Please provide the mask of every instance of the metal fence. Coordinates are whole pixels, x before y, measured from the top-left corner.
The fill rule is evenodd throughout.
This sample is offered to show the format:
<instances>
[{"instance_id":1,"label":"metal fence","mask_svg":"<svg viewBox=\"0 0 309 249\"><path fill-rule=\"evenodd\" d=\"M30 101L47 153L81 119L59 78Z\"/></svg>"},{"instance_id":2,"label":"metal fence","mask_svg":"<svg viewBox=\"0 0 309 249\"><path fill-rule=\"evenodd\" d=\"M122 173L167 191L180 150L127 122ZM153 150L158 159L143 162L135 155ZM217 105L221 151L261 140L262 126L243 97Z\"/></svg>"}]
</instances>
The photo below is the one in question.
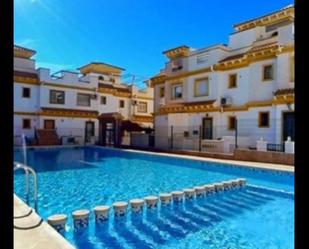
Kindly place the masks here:
<instances>
[{"instance_id":1,"label":"metal fence","mask_svg":"<svg viewBox=\"0 0 309 249\"><path fill-rule=\"evenodd\" d=\"M256 149L258 140L262 139L268 143L267 150L272 151L284 152L284 141L282 120L276 119L270 119L268 123L261 126L258 119L239 119L235 121L234 125L228 124L214 124L206 126L200 125L180 125L160 126L155 126L155 147L173 150L181 150L204 151L213 152L232 153L236 147L237 148Z\"/></svg>"},{"instance_id":2,"label":"metal fence","mask_svg":"<svg viewBox=\"0 0 309 249\"><path fill-rule=\"evenodd\" d=\"M284 143L284 126L281 119L270 119L267 125L261 127L258 119L238 119L233 126L225 121L220 123L215 119L211 125L183 125L179 124L166 126L161 126L155 125L154 129L154 133L148 134L144 132L125 132L121 134L121 144L124 145L145 148L152 148L174 150L178 150L232 153L237 148L256 149L258 140L262 139L267 142L267 150L285 152ZM66 127L64 128L60 127L55 129L62 144L98 144L99 140L99 132L97 126L94 134L86 135L85 128ZM28 144L32 144L35 139L35 129L23 129L20 127L14 127L14 146L21 146L21 133L26 136Z\"/></svg>"},{"instance_id":3,"label":"metal fence","mask_svg":"<svg viewBox=\"0 0 309 249\"><path fill-rule=\"evenodd\" d=\"M97 144L99 139L97 132L93 134L87 134L86 136L85 128L65 127L60 127L55 129L56 132L58 136L60 144L63 145L80 145L93 144ZM14 146L21 146L22 144L22 135L24 135L26 140L27 145L35 145L37 137L36 136L36 127L33 127L29 129L25 129L21 127L15 125L14 130Z\"/></svg>"}]
</instances>

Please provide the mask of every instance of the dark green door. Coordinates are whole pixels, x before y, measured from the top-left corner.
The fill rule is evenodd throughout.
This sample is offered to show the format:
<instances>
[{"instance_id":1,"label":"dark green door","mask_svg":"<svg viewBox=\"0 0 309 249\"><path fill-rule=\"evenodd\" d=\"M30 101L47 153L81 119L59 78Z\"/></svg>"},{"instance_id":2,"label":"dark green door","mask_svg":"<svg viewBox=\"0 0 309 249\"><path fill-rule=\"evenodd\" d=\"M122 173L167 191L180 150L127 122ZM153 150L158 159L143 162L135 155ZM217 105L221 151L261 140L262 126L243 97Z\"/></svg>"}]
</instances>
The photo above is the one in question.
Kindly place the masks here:
<instances>
[{"instance_id":1,"label":"dark green door","mask_svg":"<svg viewBox=\"0 0 309 249\"><path fill-rule=\"evenodd\" d=\"M283 142L287 140L287 137L291 137L291 140L294 141L295 135L294 112L285 112L287 113L283 113Z\"/></svg>"}]
</instances>

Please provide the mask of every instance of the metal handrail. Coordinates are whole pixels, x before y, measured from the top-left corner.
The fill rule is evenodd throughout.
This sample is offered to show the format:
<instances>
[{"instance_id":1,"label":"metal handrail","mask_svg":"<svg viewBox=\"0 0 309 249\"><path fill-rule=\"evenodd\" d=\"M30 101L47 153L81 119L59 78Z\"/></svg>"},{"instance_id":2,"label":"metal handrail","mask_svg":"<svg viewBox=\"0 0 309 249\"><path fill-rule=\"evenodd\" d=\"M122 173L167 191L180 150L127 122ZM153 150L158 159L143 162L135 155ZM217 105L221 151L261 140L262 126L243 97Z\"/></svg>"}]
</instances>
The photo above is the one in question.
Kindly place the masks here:
<instances>
[{"instance_id":1,"label":"metal handrail","mask_svg":"<svg viewBox=\"0 0 309 249\"><path fill-rule=\"evenodd\" d=\"M27 204L29 204L29 172L33 175L34 183L34 191L33 195L34 203L34 208L37 213L38 209L38 203L37 205L38 199L38 190L37 179L37 175L34 170L30 167L21 163L17 162L14 162L14 171L18 170L19 169L23 169L26 175L25 174L26 184L26 196Z\"/></svg>"}]
</instances>

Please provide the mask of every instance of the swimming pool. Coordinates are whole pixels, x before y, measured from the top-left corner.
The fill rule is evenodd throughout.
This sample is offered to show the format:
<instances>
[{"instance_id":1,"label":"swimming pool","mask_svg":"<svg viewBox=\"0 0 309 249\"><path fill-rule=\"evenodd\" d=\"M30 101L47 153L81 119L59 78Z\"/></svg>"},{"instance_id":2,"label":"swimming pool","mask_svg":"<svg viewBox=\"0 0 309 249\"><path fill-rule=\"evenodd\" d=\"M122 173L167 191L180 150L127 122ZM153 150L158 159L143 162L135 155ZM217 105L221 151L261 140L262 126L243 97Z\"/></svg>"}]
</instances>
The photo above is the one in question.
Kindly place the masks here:
<instances>
[{"instance_id":1,"label":"swimming pool","mask_svg":"<svg viewBox=\"0 0 309 249\"><path fill-rule=\"evenodd\" d=\"M294 248L294 173L240 167L202 161L197 161L140 153L128 152L119 150L94 147L81 147L79 148L61 148L28 150L28 165L32 166L38 174L39 186L39 214L44 218L57 213L64 213L71 217L72 211L79 209L92 209L96 206L105 204L110 205L116 201L128 201L135 198L142 198L149 195L157 195L163 192L169 192L199 185L242 177L247 179L248 184L259 186L257 188L249 187L171 206L170 208L160 207L155 211L145 211L142 216L136 217L129 213L124 220L116 220L111 216L109 221L102 225L97 225L91 221L88 229L84 231L74 232L72 226L72 220L69 219L67 231L65 235L68 240L78 248L92 249L107 248L261 248ZM14 183L15 192L23 199L24 176L16 173ZM16 161L22 161L21 153L17 150L14 154ZM268 188L281 191L267 191Z\"/></svg>"}]
</instances>

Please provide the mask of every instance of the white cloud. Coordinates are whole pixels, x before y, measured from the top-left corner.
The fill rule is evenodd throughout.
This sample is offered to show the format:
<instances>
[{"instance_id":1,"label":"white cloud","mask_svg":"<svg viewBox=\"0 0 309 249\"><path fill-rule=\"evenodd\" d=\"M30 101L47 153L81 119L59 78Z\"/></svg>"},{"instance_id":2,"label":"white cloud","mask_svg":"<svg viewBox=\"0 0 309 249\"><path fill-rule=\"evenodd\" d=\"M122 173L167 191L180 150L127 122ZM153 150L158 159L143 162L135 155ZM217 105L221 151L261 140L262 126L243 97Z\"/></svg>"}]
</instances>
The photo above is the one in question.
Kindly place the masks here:
<instances>
[{"instance_id":1,"label":"white cloud","mask_svg":"<svg viewBox=\"0 0 309 249\"><path fill-rule=\"evenodd\" d=\"M63 70L67 70L76 71L76 66L75 66L71 64L60 64L45 62L36 62L38 69L39 67L46 68L50 69L52 73L59 72L57 71Z\"/></svg>"},{"instance_id":2,"label":"white cloud","mask_svg":"<svg viewBox=\"0 0 309 249\"><path fill-rule=\"evenodd\" d=\"M17 45L24 46L31 46L35 44L36 42L37 44L37 40L29 38L25 38L25 39L20 40L16 42Z\"/></svg>"}]
</instances>

